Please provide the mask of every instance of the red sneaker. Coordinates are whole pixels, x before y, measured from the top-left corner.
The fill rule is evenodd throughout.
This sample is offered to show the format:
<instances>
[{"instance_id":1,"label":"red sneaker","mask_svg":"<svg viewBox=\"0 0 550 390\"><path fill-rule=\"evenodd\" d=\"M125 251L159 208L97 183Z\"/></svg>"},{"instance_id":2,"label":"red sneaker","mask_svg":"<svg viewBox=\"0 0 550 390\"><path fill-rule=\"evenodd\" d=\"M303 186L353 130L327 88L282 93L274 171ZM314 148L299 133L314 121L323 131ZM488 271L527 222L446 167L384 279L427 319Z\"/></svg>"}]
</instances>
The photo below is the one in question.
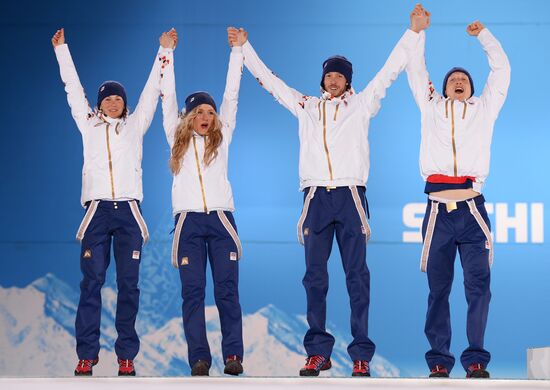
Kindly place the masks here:
<instances>
[{"instance_id":1,"label":"red sneaker","mask_svg":"<svg viewBox=\"0 0 550 390\"><path fill-rule=\"evenodd\" d=\"M490 376L489 372L487 371L485 366L482 364L478 363L474 363L469 366L467 370L466 378L489 378Z\"/></svg>"},{"instance_id":2,"label":"red sneaker","mask_svg":"<svg viewBox=\"0 0 550 390\"><path fill-rule=\"evenodd\" d=\"M331 360L324 357L320 355L314 355L307 358L305 366L300 370L300 376L318 376L321 370L327 370L332 367Z\"/></svg>"},{"instance_id":3,"label":"red sneaker","mask_svg":"<svg viewBox=\"0 0 550 390\"><path fill-rule=\"evenodd\" d=\"M75 377L76 376L92 376L93 373L92 368L94 366L98 363L98 359L89 360L85 359L80 359L82 360L79 360L74 372Z\"/></svg>"},{"instance_id":4,"label":"red sneaker","mask_svg":"<svg viewBox=\"0 0 550 390\"><path fill-rule=\"evenodd\" d=\"M370 373L369 362L365 360L355 360L354 363L353 371L352 372L352 376L363 376L370 377Z\"/></svg>"},{"instance_id":5,"label":"red sneaker","mask_svg":"<svg viewBox=\"0 0 550 390\"><path fill-rule=\"evenodd\" d=\"M435 365L431 370L430 374L429 375L430 378L448 378L449 376L448 370L443 366L441 365Z\"/></svg>"},{"instance_id":6,"label":"red sneaker","mask_svg":"<svg viewBox=\"0 0 550 390\"><path fill-rule=\"evenodd\" d=\"M119 367L118 374L120 376L135 376L136 374L134 367L133 360L129 359L120 359L119 357L118 362Z\"/></svg>"}]
</instances>

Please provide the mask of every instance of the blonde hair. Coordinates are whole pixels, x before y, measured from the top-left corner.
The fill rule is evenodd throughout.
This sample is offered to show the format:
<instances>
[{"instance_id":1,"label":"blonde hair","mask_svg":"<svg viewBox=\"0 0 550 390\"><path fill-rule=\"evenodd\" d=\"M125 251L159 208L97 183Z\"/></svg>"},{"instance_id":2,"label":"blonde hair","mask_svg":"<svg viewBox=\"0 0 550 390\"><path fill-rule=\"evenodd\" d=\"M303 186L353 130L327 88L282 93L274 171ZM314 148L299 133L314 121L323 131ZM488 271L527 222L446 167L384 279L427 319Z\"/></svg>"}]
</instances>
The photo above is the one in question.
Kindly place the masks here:
<instances>
[{"instance_id":1,"label":"blonde hair","mask_svg":"<svg viewBox=\"0 0 550 390\"><path fill-rule=\"evenodd\" d=\"M193 123L198 114L198 106L191 111L184 114L179 123L175 133L173 145L169 162L170 169L175 176L180 172L184 156L189 147L194 130ZM218 148L224 138L221 131L222 124L216 112L211 126L208 130L205 140L205 149L203 159L204 164L207 166L218 156Z\"/></svg>"}]
</instances>

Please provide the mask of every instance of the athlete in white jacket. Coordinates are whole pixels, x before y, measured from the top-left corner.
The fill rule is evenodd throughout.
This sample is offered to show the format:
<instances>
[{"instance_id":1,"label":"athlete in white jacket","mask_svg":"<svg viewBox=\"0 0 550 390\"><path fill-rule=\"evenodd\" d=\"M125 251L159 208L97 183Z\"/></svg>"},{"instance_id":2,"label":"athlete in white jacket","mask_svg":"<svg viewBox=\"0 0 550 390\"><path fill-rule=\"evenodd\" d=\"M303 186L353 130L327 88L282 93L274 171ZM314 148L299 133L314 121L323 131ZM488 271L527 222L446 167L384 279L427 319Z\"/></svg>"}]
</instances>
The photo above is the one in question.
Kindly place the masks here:
<instances>
[{"instance_id":1,"label":"athlete in white jacket","mask_svg":"<svg viewBox=\"0 0 550 390\"><path fill-rule=\"evenodd\" d=\"M421 16L411 15L411 29L405 32L391 53L385 64L363 91L356 94L352 87L352 64L344 56L329 57L323 64L320 98L307 96L289 87L266 67L247 40L247 33L241 29L238 37L243 43L244 63L260 84L297 118L299 123L300 153L299 167L300 189L305 191L304 208L298 223L298 239L305 247L306 272L303 281L307 298L307 317L309 328L304 338L304 345L308 356L305 365L300 371L300 376L318 376L319 372L330 368L334 338L326 329L326 296L328 289L327 263L332 247L333 239L336 234L345 273L351 308L351 329L353 340L347 349L354 364L352 376L370 376L369 363L375 351L375 346L368 336L368 315L370 287L370 276L366 261L366 244L370 235L370 228L367 222L365 188L369 173L369 150L368 133L370 120L379 110L387 89L405 67L418 43L419 31L423 28Z\"/></svg>"},{"instance_id":2,"label":"athlete in white jacket","mask_svg":"<svg viewBox=\"0 0 550 390\"><path fill-rule=\"evenodd\" d=\"M119 375L135 375L133 360L139 349L139 339L134 327L139 303L138 280L142 246L148 239L147 227L141 215L139 204L143 199L141 162L143 137L153 118L160 93L160 70L164 48L160 48L147 82L134 112L129 114L125 90L120 83L112 81L104 82L98 92L97 109L93 110L89 105L66 43L63 28L54 34L52 40L72 115L82 136L84 156L81 203L87 210L76 237L82 244L80 264L83 276L75 326L79 362L75 370L75 375L92 375L92 366L98 363L101 304L101 289L110 260L111 241L113 242L117 273L118 298L115 322L118 334L115 349L119 365Z\"/></svg>"},{"instance_id":3,"label":"athlete in white jacket","mask_svg":"<svg viewBox=\"0 0 550 390\"><path fill-rule=\"evenodd\" d=\"M231 51L224 95L219 114L214 99L207 92L196 92L186 97L184 113L180 118L176 96L173 53L167 55L161 78L163 124L171 151L170 165L173 175L172 200L175 225L172 254L172 263L179 271L182 284L182 313L184 330L188 345L188 359L193 377L208 375L212 360L206 333L204 305L207 257L211 266L214 283L214 294L220 317L222 337L222 352L225 364L224 373L237 376L243 372L242 362L244 353L242 334L242 317L238 289L238 261L241 257L242 250L233 215L234 207L231 187L227 177L229 148L236 122L236 116L243 60L242 49L235 41L237 30L230 28L227 33ZM177 43L177 33L172 29L167 35Z\"/></svg>"},{"instance_id":4,"label":"athlete in white jacket","mask_svg":"<svg viewBox=\"0 0 550 390\"><path fill-rule=\"evenodd\" d=\"M421 38L414 56L407 67L409 83L421 113L421 134L420 167L422 176L426 182L425 191L429 196L422 232L424 242L421 260L421 270L427 273L430 290L425 329L431 348L426 354L426 360L431 372L430 377L448 377L456 361L449 350L451 339L450 315L448 298L451 290L456 253L458 248L464 273L464 284L468 305L467 324L468 348L462 353L461 362L468 377L487 378L489 374L486 368L491 356L484 346L484 338L490 298L490 268L493 258L493 246L490 230L490 225L481 191L489 172L490 150L494 124L506 97L510 79L510 67L507 57L500 44L486 27L476 21L467 27L467 34L477 37L487 55L491 70L486 84L480 96L475 98L473 81L468 71L462 68L452 68L444 78L443 95L438 94L429 79L424 59L425 33L421 32ZM419 11L430 15L418 4Z\"/></svg>"}]
</instances>

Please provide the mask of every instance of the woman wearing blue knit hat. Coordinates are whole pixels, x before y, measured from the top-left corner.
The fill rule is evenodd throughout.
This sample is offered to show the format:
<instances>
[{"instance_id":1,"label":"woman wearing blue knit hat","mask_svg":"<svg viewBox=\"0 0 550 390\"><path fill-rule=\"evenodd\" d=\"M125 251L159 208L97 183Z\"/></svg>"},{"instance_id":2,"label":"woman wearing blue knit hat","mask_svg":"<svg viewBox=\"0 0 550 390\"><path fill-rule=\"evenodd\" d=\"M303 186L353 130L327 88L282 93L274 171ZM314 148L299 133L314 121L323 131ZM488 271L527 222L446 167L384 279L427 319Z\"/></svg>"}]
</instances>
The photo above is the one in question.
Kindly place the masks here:
<instances>
[{"instance_id":1,"label":"woman wearing blue knit hat","mask_svg":"<svg viewBox=\"0 0 550 390\"><path fill-rule=\"evenodd\" d=\"M80 376L90 376L94 365L98 364L101 305L101 290L110 261L111 242L114 249L118 291L115 323L118 335L115 345L119 368L118 375L136 375L133 361L139 350L140 341L134 327L139 304L138 281L142 247L149 237L146 225L141 214L140 203L143 199L141 166L143 138L153 118L160 93L159 82L163 53L167 48L161 46L148 79L135 110L130 114L127 105L125 89L119 82L107 81L99 87L96 110L91 110L71 57L68 46L65 42L64 30L60 29L54 35L52 40L72 115L82 136L84 157L81 204L87 209L76 238L81 242L80 264L83 276L80 286L81 291L75 325L78 361L74 374Z\"/></svg>"},{"instance_id":2,"label":"woman wearing blue knit hat","mask_svg":"<svg viewBox=\"0 0 550 390\"><path fill-rule=\"evenodd\" d=\"M214 285L214 295L220 318L222 338L222 353L225 374L238 375L243 372L242 362L244 353L242 334L242 318L238 289L239 263L242 253L241 245L233 215L234 205L231 187L227 177L229 148L236 123L236 116L243 61L242 48L235 43L236 29L228 28L228 38L231 49L225 89L219 113L214 99L206 92L195 92L186 98L184 111L180 117L176 97L173 53L169 53L161 78L163 125L171 151L170 168L173 174L172 202L175 225L172 253L172 265L178 269L182 285L182 311L183 325L188 347L188 361L193 376L208 376L212 360L206 332L204 304L207 260L210 264ZM165 34L177 43L177 33L173 30Z\"/></svg>"},{"instance_id":3,"label":"woman wearing blue knit hat","mask_svg":"<svg viewBox=\"0 0 550 390\"><path fill-rule=\"evenodd\" d=\"M456 360L450 351L451 337L449 298L454 274L454 262L458 250L463 271L465 292L468 305L466 326L469 346L462 353L460 360L468 378L489 378L489 373L486 369L491 357L483 344L491 296L490 287L490 269L493 259L493 244L482 189L489 172L490 152L494 124L506 98L510 80L510 65L503 49L491 32L478 21L467 26L467 33L477 38L488 58L491 71L484 89L479 97L474 96L474 86L472 78L467 69L454 67L445 75L441 96L435 89L429 79L424 57L426 33L422 32L418 47L407 68L409 84L421 113L421 133L420 166L428 201L422 229L423 241L420 268L427 276L430 291L425 326L425 332L431 347L425 356L430 372L430 377L448 377ZM416 11L429 15L420 4Z\"/></svg>"},{"instance_id":4,"label":"woman wearing blue knit hat","mask_svg":"<svg viewBox=\"0 0 550 390\"><path fill-rule=\"evenodd\" d=\"M320 372L331 368L331 356L335 340L326 328L326 298L329 282L327 264L335 235L339 247L350 301L352 342L348 345L348 352L353 363L352 376L370 376L370 363L375 351L375 346L368 334L370 295L370 274L366 262L366 248L371 232L367 217L366 183L368 179L370 166L368 133L370 120L377 114L387 90L405 67L417 44L423 20L412 15L410 29L405 32L391 53L383 67L361 92L356 93L352 87L352 63L344 56L332 56L323 63L320 97L307 96L289 87L272 73L260 59L247 39L247 33L243 30L238 34L243 45L244 63L259 83L299 120L300 158L299 166L300 188L304 193L304 204L297 228L299 242L304 245L306 269L303 282L306 293L308 330L304 338L304 346L307 354L306 365L298 372L302 376L317 376Z\"/></svg>"}]
</instances>

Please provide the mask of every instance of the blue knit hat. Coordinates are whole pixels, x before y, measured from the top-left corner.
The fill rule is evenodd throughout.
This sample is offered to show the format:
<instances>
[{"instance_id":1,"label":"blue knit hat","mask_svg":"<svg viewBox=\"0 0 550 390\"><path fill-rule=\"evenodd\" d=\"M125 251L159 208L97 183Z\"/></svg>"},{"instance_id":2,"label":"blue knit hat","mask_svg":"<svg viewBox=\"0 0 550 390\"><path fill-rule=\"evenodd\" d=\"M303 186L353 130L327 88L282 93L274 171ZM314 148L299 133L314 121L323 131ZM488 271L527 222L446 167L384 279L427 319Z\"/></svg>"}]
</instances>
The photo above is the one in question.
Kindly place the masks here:
<instances>
[{"instance_id":1,"label":"blue knit hat","mask_svg":"<svg viewBox=\"0 0 550 390\"><path fill-rule=\"evenodd\" d=\"M125 108L127 105L127 99L125 89L121 84L115 81L105 81L100 87L98 92L97 103L98 109L101 105L101 103L107 96L115 95L119 96L123 99Z\"/></svg>"},{"instance_id":2,"label":"blue knit hat","mask_svg":"<svg viewBox=\"0 0 550 390\"><path fill-rule=\"evenodd\" d=\"M470 97L474 95L474 85L473 80L469 72L465 69L461 67L454 67L448 71L444 78L442 92L443 90L443 96L447 98L446 89L446 85L449 78L453 73L458 72L465 74L468 78L470 83L471 90L471 94Z\"/></svg>"},{"instance_id":3,"label":"blue knit hat","mask_svg":"<svg viewBox=\"0 0 550 390\"><path fill-rule=\"evenodd\" d=\"M327 73L332 72L336 72L341 73L345 77L347 82L349 86L351 86L352 78L353 71L352 64L346 57L338 55L330 57L324 61L323 66L323 70L321 82L321 86L324 90L324 78Z\"/></svg>"},{"instance_id":4,"label":"blue knit hat","mask_svg":"<svg viewBox=\"0 0 550 390\"><path fill-rule=\"evenodd\" d=\"M196 107L202 104L207 104L213 107L217 113L217 107L215 102L211 95L204 91L200 91L190 94L185 100L185 112L188 113L192 111Z\"/></svg>"}]
</instances>

